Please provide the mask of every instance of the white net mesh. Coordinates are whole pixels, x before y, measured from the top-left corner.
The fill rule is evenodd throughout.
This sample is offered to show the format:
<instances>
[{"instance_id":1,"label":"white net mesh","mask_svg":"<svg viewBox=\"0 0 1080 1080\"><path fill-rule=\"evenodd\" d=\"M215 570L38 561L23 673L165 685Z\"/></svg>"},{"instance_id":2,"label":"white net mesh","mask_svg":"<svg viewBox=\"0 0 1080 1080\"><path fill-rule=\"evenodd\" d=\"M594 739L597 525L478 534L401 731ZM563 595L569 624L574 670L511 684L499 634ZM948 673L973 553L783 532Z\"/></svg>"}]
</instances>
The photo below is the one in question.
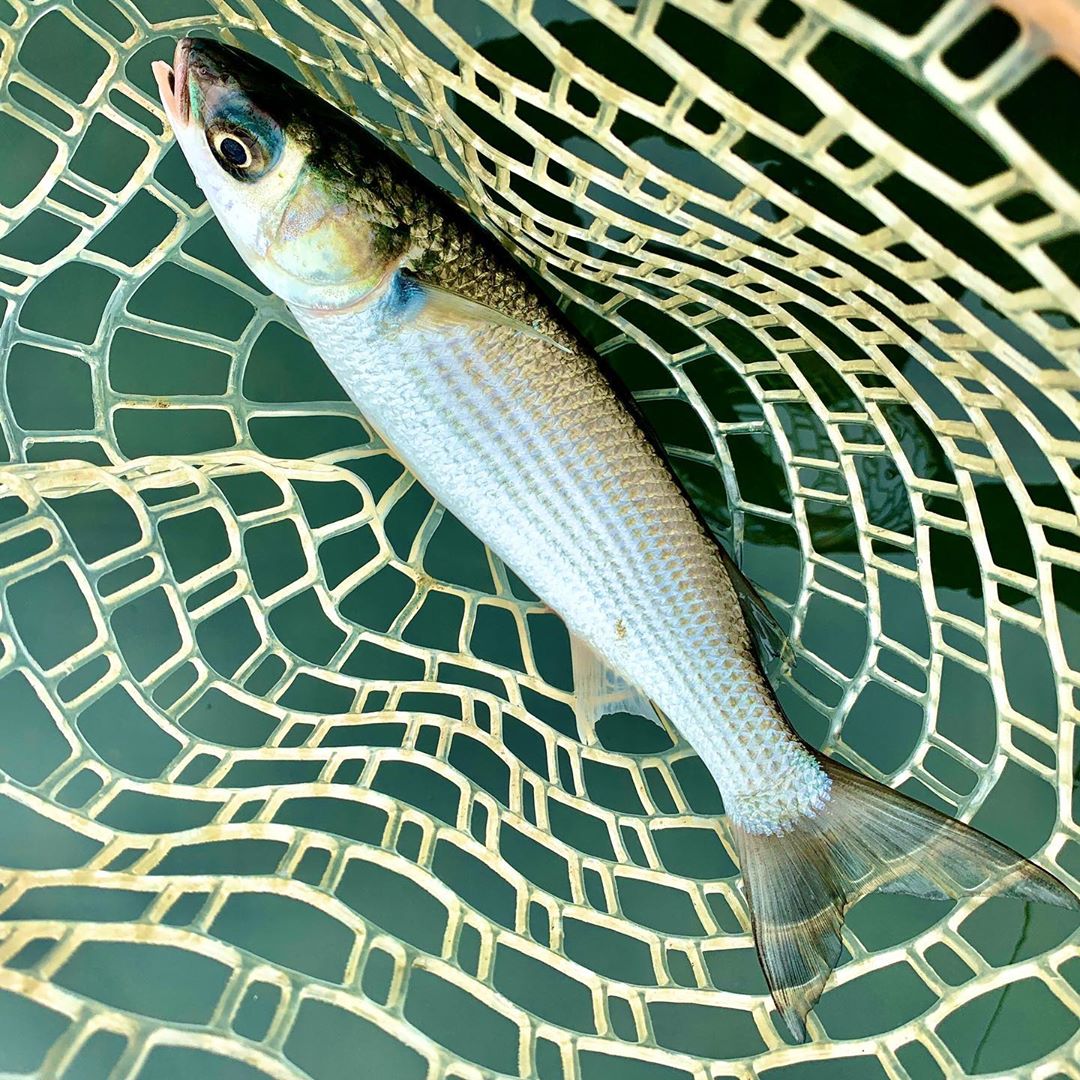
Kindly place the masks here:
<instances>
[{"instance_id":1,"label":"white net mesh","mask_svg":"<svg viewBox=\"0 0 1080 1080\"><path fill-rule=\"evenodd\" d=\"M658 431L694 499L789 623L799 662L779 693L798 727L819 745L1020 847L1076 886L1075 732L1080 668L1077 393L1080 388L1080 164L1069 131L1080 82L1030 29L979 3L708 0L350 3L343 0L0 0L0 295L4 296L0 532L0 1069L66 1077L538 1076L545 1080L703 1080L708 1077L1078 1076L1076 920L1044 909L871 897L850 914L846 957L812 1021L810 1045L789 1046L764 989L715 788L678 734L609 719L594 730L575 715L562 625L402 471L225 241L164 127L148 67L183 33L208 32L274 59L378 127L536 266Z\"/></svg>"}]
</instances>

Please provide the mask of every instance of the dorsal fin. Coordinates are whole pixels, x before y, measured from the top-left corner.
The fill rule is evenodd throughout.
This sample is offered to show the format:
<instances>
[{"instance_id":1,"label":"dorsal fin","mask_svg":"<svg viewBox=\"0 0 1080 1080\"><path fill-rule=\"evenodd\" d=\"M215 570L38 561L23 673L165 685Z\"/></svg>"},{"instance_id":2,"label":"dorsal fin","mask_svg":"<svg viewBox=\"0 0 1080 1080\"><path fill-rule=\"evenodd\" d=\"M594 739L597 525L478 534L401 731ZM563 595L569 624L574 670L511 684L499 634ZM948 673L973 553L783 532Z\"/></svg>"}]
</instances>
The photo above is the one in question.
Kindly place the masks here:
<instances>
[{"instance_id":1,"label":"dorsal fin","mask_svg":"<svg viewBox=\"0 0 1080 1080\"><path fill-rule=\"evenodd\" d=\"M763 667L767 670L775 669L786 675L794 665L795 657L787 635L754 586L722 546L718 545L721 560L734 588L746 621L759 650Z\"/></svg>"}]
</instances>

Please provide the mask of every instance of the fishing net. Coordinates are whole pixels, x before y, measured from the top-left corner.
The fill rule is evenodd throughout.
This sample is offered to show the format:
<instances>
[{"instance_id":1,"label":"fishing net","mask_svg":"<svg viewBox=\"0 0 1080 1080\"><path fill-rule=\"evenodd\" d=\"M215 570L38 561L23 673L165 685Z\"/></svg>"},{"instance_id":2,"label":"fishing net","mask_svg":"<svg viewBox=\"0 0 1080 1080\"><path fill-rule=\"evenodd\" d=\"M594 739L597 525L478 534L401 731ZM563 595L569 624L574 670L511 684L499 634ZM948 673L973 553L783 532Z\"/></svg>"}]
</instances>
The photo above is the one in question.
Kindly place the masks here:
<instances>
[{"instance_id":1,"label":"fishing net","mask_svg":"<svg viewBox=\"0 0 1080 1080\"><path fill-rule=\"evenodd\" d=\"M1080 108L1080 81L1036 32L973 0L860 1L562 0L309 0L0 0L0 257L5 465L0 473L0 1069L52 1077L539 1077L543 1080L703 1080L707 1077L939 1077L966 1073L1077 1077L1078 952L1072 915L1008 901L942 903L874 896L851 911L843 960L811 1023L812 1042L791 1046L764 990L717 790L679 734L617 715L594 724L576 710L563 625L420 488L371 433L290 320L232 253L164 127L149 69L180 34L205 31L275 60L389 138L532 264L653 425L693 498L789 629L798 662L778 690L799 731L837 756L1022 848L1075 887L1080 868L1074 777L1080 665L1077 394L1080 389L1080 160L1070 124Z\"/></svg>"}]
</instances>

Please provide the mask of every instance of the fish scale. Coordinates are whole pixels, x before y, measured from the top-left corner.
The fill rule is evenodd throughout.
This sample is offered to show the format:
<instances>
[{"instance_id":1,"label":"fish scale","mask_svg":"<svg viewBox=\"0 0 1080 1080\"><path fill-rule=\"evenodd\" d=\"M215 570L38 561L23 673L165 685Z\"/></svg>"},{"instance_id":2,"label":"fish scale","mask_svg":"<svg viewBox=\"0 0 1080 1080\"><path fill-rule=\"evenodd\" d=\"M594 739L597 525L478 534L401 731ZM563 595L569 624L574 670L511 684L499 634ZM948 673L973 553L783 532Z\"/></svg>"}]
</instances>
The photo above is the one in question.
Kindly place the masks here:
<instances>
[{"instance_id":1,"label":"fish scale","mask_svg":"<svg viewBox=\"0 0 1080 1080\"><path fill-rule=\"evenodd\" d=\"M340 314L295 313L308 335L372 424L436 497L523 578L611 667L651 699L701 754L736 817L770 826L806 811L828 784L811 755L794 739L762 675L736 597L711 538L706 535L670 474L588 356L507 326L464 328L430 327L387 286L383 300ZM802 784L777 786L777 775L800 775Z\"/></svg>"}]
</instances>

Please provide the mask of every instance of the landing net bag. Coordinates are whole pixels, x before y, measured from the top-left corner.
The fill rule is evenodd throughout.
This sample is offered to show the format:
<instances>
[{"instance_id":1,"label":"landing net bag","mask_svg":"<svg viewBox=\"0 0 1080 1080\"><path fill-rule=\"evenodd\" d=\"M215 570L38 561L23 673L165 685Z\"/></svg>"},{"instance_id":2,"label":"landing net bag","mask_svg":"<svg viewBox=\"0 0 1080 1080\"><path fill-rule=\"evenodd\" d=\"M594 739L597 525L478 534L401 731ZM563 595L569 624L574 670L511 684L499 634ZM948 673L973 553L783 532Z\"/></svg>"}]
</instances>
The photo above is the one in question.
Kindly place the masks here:
<instances>
[{"instance_id":1,"label":"landing net bag","mask_svg":"<svg viewBox=\"0 0 1080 1080\"><path fill-rule=\"evenodd\" d=\"M66 1078L531 1077L553 1080L1074 1075L1080 965L1072 915L1006 901L941 903L875 895L850 913L843 960L810 1022L811 1042L791 1046L760 976L720 799L699 760L677 733L618 715L593 724L577 710L563 625L400 468L295 328L228 246L164 125L149 67L183 34L211 34L268 58L349 110L453 194L536 271L653 425L692 498L788 628L797 661L777 689L799 732L831 753L1019 848L1075 887L1080 868L1074 769L1080 666L1078 496L1080 77L1050 53L1046 35L974 0L505 1L0 0L0 420L7 463L0 470L0 1071Z\"/></svg>"}]
</instances>

